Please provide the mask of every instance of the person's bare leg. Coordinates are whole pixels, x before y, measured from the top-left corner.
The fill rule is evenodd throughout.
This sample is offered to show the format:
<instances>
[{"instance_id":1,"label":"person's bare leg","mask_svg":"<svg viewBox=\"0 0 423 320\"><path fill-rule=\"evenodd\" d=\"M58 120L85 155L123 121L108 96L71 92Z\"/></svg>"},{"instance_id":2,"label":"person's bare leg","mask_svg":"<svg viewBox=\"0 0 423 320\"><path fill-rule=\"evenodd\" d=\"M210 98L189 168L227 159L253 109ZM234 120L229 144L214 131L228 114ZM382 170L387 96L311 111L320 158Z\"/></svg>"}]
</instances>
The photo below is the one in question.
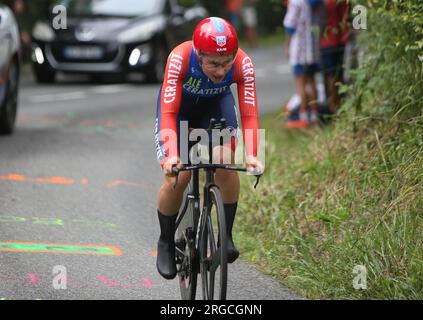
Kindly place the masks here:
<instances>
[{"instance_id":1,"label":"person's bare leg","mask_svg":"<svg viewBox=\"0 0 423 320\"><path fill-rule=\"evenodd\" d=\"M336 87L336 77L332 75L327 75L327 79L328 95L328 100L329 108L332 113L335 113L338 107L339 99Z\"/></svg>"},{"instance_id":2,"label":"person's bare leg","mask_svg":"<svg viewBox=\"0 0 423 320\"><path fill-rule=\"evenodd\" d=\"M234 171L222 170L217 170L215 180L221 191L225 208L227 237L227 247L228 263L233 263L239 256L239 252L236 248L233 241L232 232L233 227L237 210L238 202L240 191L240 182L238 173ZM220 160L220 163L227 164L234 164L235 155L231 150L231 148L227 147L219 148L219 147L214 150L214 160ZM226 155L230 155L229 161L223 161L222 156L224 153L226 149Z\"/></svg>"},{"instance_id":3,"label":"person's bare leg","mask_svg":"<svg viewBox=\"0 0 423 320\"><path fill-rule=\"evenodd\" d=\"M172 216L176 214L180 208L183 201L183 195L190 181L191 177L191 172L181 172L178 178L178 185L174 189L175 178L165 177L164 183L161 188L158 195L158 208L161 213L166 216Z\"/></svg>"},{"instance_id":4,"label":"person's bare leg","mask_svg":"<svg viewBox=\"0 0 423 320\"><path fill-rule=\"evenodd\" d=\"M307 84L305 75L295 76L295 81L297 92L301 99L300 112L300 118L301 126L304 127L308 126L308 105L309 99L307 93L306 86Z\"/></svg>"},{"instance_id":5,"label":"person's bare leg","mask_svg":"<svg viewBox=\"0 0 423 320\"><path fill-rule=\"evenodd\" d=\"M318 94L317 87L314 75L307 75L306 80L308 88L308 103L310 110L310 123L313 124L317 124L319 120L318 119L318 107L319 103L318 98Z\"/></svg>"},{"instance_id":6,"label":"person's bare leg","mask_svg":"<svg viewBox=\"0 0 423 320\"><path fill-rule=\"evenodd\" d=\"M308 105L313 108L316 108L317 110L318 102L318 96L317 87L314 75L308 75L306 78L306 82L309 87L308 101Z\"/></svg>"},{"instance_id":7,"label":"person's bare leg","mask_svg":"<svg viewBox=\"0 0 423 320\"><path fill-rule=\"evenodd\" d=\"M295 83L297 92L301 99L301 104L300 108L303 109L307 109L308 101L306 89L306 80L304 75L300 75L295 77Z\"/></svg>"},{"instance_id":8,"label":"person's bare leg","mask_svg":"<svg viewBox=\"0 0 423 320\"><path fill-rule=\"evenodd\" d=\"M183 200L183 194L190 180L191 174L190 172L182 172L179 176L177 185L174 189L175 178L165 177L165 181L158 194L158 217L160 225L160 236L157 247L157 259L156 264L158 272L166 279L174 279L176 276L175 245L174 238L177 215Z\"/></svg>"}]
</instances>

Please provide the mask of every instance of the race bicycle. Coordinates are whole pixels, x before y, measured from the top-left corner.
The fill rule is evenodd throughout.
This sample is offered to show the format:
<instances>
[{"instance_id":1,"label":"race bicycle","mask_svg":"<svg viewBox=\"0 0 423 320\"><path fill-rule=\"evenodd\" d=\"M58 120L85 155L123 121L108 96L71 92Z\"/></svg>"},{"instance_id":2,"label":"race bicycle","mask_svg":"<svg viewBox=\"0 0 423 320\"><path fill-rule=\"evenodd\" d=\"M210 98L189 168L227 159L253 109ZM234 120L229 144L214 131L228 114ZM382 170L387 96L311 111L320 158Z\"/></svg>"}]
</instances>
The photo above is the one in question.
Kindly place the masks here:
<instances>
[{"instance_id":1,"label":"race bicycle","mask_svg":"<svg viewBox=\"0 0 423 320\"><path fill-rule=\"evenodd\" d=\"M220 189L215 183L215 174L218 169L247 172L246 168L220 164L212 164L212 148L209 144L209 164L202 164L187 166L182 169L172 168L177 180L179 172L192 171L192 177L184 196L184 201L176 222L175 243L177 271L179 280L181 296L183 300L195 300L197 292L197 282L198 274L201 274L202 300L226 300L228 276L226 219L223 200ZM211 119L208 132L217 129L222 130L226 128L226 122L223 118L219 123L215 119ZM205 172L206 179L203 188L202 203L200 193L200 170ZM257 180L254 188L258 186L261 176L256 176Z\"/></svg>"}]
</instances>

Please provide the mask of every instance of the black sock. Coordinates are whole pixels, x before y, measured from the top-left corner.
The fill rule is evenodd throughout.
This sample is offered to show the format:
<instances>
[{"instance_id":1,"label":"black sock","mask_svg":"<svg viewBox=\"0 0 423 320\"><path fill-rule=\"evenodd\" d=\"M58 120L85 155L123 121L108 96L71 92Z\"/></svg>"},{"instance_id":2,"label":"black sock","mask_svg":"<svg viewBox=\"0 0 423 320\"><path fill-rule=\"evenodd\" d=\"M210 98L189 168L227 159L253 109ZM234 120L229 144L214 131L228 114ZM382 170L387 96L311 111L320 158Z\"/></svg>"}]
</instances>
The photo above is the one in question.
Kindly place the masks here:
<instances>
[{"instance_id":1,"label":"black sock","mask_svg":"<svg viewBox=\"0 0 423 320\"><path fill-rule=\"evenodd\" d=\"M224 204L226 217L226 221L227 235L232 238L232 230L234 222L237 209L238 202L231 204Z\"/></svg>"},{"instance_id":2,"label":"black sock","mask_svg":"<svg viewBox=\"0 0 423 320\"><path fill-rule=\"evenodd\" d=\"M157 209L160 226L161 233L160 236L160 240L165 241L163 242L171 243L174 241L175 227L176 221L178 214L177 214L173 216L166 216L162 214L159 210L158 211Z\"/></svg>"}]
</instances>

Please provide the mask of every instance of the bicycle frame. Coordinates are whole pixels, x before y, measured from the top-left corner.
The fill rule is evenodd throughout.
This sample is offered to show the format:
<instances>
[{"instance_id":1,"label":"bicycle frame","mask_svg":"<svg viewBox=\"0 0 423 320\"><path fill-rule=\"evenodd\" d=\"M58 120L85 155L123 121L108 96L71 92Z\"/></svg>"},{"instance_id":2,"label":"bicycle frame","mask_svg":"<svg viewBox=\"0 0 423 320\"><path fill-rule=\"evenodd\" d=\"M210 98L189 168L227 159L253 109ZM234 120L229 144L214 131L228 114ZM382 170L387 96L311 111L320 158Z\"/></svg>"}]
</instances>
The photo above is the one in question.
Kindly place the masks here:
<instances>
[{"instance_id":1,"label":"bicycle frame","mask_svg":"<svg viewBox=\"0 0 423 320\"><path fill-rule=\"evenodd\" d=\"M175 187L178 182L178 176L180 172L191 171L192 173L193 190L186 197L190 200L186 202L176 222L175 230L178 228L187 211L189 205L189 201L193 201L194 214L194 223L196 228L195 233L195 248L197 252L199 249L200 232L205 221L205 215L207 214L208 206L210 199L208 199L208 191L211 186L215 185L214 176L216 169L222 169L243 172L247 172L247 168L236 167L228 165L201 164L199 165L188 166L182 169L173 168L176 178ZM200 209L200 196L199 173L202 168L206 171L206 183L204 186L204 198L203 207ZM254 187L255 189L260 181L260 176L257 176L257 181ZM177 249L177 253L183 257L183 253Z\"/></svg>"},{"instance_id":2,"label":"bicycle frame","mask_svg":"<svg viewBox=\"0 0 423 320\"><path fill-rule=\"evenodd\" d=\"M174 187L178 186L178 177L180 172L191 171L192 175L189 187L189 193L185 195L185 203L177 219L175 230L178 230L189 209L192 211L192 221L188 220L189 226L184 230L181 246L175 246L177 260L182 267L177 272L181 274L181 279L186 279L187 275L193 275L193 273L201 273L203 281L203 297L205 297L213 299L214 291L214 284L216 271L220 266L221 284L220 298L226 299L227 271L226 244L226 223L223 199L219 188L215 183L215 174L217 170L228 170L242 172L247 172L247 169L230 165L216 164L212 164L212 148L209 144L209 164L202 164L187 166L181 169L174 167L173 172L174 176L176 177ZM219 244L216 245L211 216L213 202L216 206L216 211L219 223L219 232L220 249L216 250L219 246ZM204 185L203 204L200 209L200 187L199 174L200 170L204 170L206 174L206 181ZM223 118L218 124L212 118L210 128L226 128L226 123ZM261 176L256 176L257 180L254 188L256 188L260 180ZM197 278L196 274L193 281L194 288L196 288ZM210 245L211 255L208 254L207 245ZM188 250L189 254L187 256L185 250ZM204 271L207 275L204 278ZM193 294L189 288L190 292L189 295ZM184 224L181 228L185 228ZM190 269L186 269L188 265Z\"/></svg>"}]
</instances>

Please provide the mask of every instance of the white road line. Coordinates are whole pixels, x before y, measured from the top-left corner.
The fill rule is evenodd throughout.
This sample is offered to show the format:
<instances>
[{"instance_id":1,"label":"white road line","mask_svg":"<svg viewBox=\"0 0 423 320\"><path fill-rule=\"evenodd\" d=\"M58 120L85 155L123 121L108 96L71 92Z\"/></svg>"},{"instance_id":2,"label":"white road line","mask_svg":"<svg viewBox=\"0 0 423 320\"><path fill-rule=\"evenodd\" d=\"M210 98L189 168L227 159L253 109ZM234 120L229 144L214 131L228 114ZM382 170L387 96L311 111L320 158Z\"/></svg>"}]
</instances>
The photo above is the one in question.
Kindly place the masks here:
<instances>
[{"instance_id":1,"label":"white road line","mask_svg":"<svg viewBox=\"0 0 423 320\"><path fill-rule=\"evenodd\" d=\"M86 97L86 93L82 91L78 91L74 92L65 93L51 94L41 95L30 97L29 96L29 101L35 103L43 103L50 102L63 101L74 100L85 99Z\"/></svg>"},{"instance_id":2,"label":"white road line","mask_svg":"<svg viewBox=\"0 0 423 320\"><path fill-rule=\"evenodd\" d=\"M276 67L276 71L280 74L290 74L291 72L291 66L288 64L282 64L284 65L279 65Z\"/></svg>"},{"instance_id":3,"label":"white road line","mask_svg":"<svg viewBox=\"0 0 423 320\"><path fill-rule=\"evenodd\" d=\"M130 89L132 89L125 85L106 85L102 86L96 86L92 88L91 89L90 91L94 93L106 94L110 94L124 92L130 91Z\"/></svg>"}]
</instances>

